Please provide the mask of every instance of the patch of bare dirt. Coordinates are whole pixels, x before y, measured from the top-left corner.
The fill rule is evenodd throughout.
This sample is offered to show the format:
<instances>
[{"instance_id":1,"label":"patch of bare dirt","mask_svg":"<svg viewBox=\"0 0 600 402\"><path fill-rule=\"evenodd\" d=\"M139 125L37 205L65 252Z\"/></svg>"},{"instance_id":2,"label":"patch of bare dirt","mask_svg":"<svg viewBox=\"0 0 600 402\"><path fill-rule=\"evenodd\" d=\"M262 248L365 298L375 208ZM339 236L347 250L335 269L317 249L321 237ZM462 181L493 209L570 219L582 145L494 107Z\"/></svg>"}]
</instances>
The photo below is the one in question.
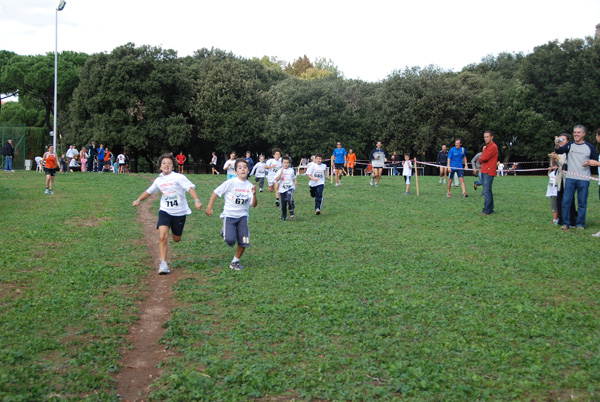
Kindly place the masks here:
<instances>
[{"instance_id":1,"label":"patch of bare dirt","mask_svg":"<svg viewBox=\"0 0 600 402\"><path fill-rule=\"evenodd\" d=\"M169 275L157 275L159 261L158 238L158 232L156 228L156 214L151 210L155 194L138 206L138 221L144 224L145 241L149 252L148 265L152 267L146 280L147 294L144 300L139 306L141 315L139 321L131 327L128 337L131 343L132 349L123 350L120 371L115 377L117 384L117 392L125 402L140 402L147 401L150 387L153 381L161 375L158 365L166 360L172 353L167 350L158 342L164 332L163 326L170 316L174 306L172 295L172 286L181 279L178 270L172 270Z\"/></svg>"}]
</instances>

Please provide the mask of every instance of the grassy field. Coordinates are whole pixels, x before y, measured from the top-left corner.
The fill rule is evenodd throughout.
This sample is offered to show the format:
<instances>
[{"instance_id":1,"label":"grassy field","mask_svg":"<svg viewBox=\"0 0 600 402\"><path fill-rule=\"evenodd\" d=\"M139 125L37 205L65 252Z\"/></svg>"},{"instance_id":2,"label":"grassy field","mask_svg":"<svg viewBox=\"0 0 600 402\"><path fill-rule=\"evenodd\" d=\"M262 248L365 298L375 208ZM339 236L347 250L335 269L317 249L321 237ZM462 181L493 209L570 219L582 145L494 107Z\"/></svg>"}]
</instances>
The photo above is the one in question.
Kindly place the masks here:
<instances>
[{"instance_id":1,"label":"grassy field","mask_svg":"<svg viewBox=\"0 0 600 402\"><path fill-rule=\"evenodd\" d=\"M551 224L550 202L545 196L547 177L501 177L494 181L496 215L479 217L483 199L467 179L470 198L461 198L457 189L449 200L435 177L420 177L421 195L405 196L402 178L384 177L378 189L369 186L366 177L345 178L341 187L326 185L324 213L317 217L303 177L296 195L297 221L280 222L273 194L259 194L259 204L250 216L251 246L241 260L247 270L234 272L227 267L233 253L219 237L221 200L215 204L215 217L196 212L187 221L183 241L171 247L171 268L187 272L174 290L178 306L169 320L162 342L178 354L162 366L164 376L154 381L152 399L173 401L396 400L410 401L509 400L535 401L600 400L600 272L596 254L600 240L589 236L600 229L600 205L595 181L591 186L586 231L563 232ZM43 176L30 171L0 175L1 262L0 297L0 401L71 400L117 400L110 374L119 369L119 349L127 345L123 335L138 318L136 304L143 295L142 278L156 272L156 262L148 259L132 200L149 185L149 175L71 174L57 177L54 197L43 195ZM223 176L190 175L204 204Z\"/></svg>"}]
</instances>

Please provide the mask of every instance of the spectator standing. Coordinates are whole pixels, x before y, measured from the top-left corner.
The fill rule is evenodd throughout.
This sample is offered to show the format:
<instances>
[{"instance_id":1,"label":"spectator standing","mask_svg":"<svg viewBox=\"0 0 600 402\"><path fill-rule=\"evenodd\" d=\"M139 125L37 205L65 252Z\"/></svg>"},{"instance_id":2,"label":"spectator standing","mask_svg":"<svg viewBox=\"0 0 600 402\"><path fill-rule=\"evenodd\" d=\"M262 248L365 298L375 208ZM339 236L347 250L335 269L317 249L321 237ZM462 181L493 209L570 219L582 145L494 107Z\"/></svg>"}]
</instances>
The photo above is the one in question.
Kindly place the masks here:
<instances>
[{"instance_id":1,"label":"spectator standing","mask_svg":"<svg viewBox=\"0 0 600 402\"><path fill-rule=\"evenodd\" d=\"M477 190L478 186L482 184L481 181L481 164L479 160L481 156L483 149L485 149L485 144L481 146L481 151L479 152L472 158L471 163L473 170L473 174L479 177L474 183L474 189Z\"/></svg>"},{"instance_id":2,"label":"spectator standing","mask_svg":"<svg viewBox=\"0 0 600 402\"><path fill-rule=\"evenodd\" d=\"M573 133L574 141L561 146L556 136L555 139L556 154L567 154L567 158L568 170L566 175L565 186L562 203L563 224L562 229L567 231L570 227L570 210L571 206L574 201L575 193L577 193L577 212L576 227L581 230L585 229L587 202L591 172L589 161L598 159L598 155L594 147L584 140L586 133L586 128L582 125L575 125Z\"/></svg>"},{"instance_id":3,"label":"spectator standing","mask_svg":"<svg viewBox=\"0 0 600 402\"><path fill-rule=\"evenodd\" d=\"M81 151L80 149L79 157L81 165L81 172L86 172L88 155L85 148L86 147L82 147Z\"/></svg>"},{"instance_id":4,"label":"spectator standing","mask_svg":"<svg viewBox=\"0 0 600 402\"><path fill-rule=\"evenodd\" d=\"M98 170L98 172L102 173L104 169L105 151L103 144L100 144L100 146L97 150Z\"/></svg>"},{"instance_id":5,"label":"spectator standing","mask_svg":"<svg viewBox=\"0 0 600 402\"><path fill-rule=\"evenodd\" d=\"M12 144L12 139L8 139L6 144L3 146L2 151L3 156L4 155L5 159L4 170L8 172L14 172L13 167L14 152L14 148Z\"/></svg>"},{"instance_id":6,"label":"spectator standing","mask_svg":"<svg viewBox=\"0 0 600 402\"><path fill-rule=\"evenodd\" d=\"M356 155L352 149L350 149L346 158L347 162L348 170L348 174L352 176L354 175L354 171L355 165L357 159Z\"/></svg>"},{"instance_id":7,"label":"spectator standing","mask_svg":"<svg viewBox=\"0 0 600 402\"><path fill-rule=\"evenodd\" d=\"M75 158L79 153L74 144L72 144L66 152L67 163L69 166L70 168L71 164L71 160Z\"/></svg>"},{"instance_id":8,"label":"spectator standing","mask_svg":"<svg viewBox=\"0 0 600 402\"><path fill-rule=\"evenodd\" d=\"M438 152L437 159L437 164L440 165L440 176L439 183L442 184L442 179L444 184L446 183L448 171L447 165L448 153L447 147L446 145L442 145L442 150Z\"/></svg>"},{"instance_id":9,"label":"spectator standing","mask_svg":"<svg viewBox=\"0 0 600 402\"><path fill-rule=\"evenodd\" d=\"M176 156L176 158L178 165L178 173L183 174L183 172L184 164L187 159L185 155L184 155L182 151L180 151L179 155ZM121 173L121 168L119 168L119 173Z\"/></svg>"},{"instance_id":10,"label":"spectator standing","mask_svg":"<svg viewBox=\"0 0 600 402\"><path fill-rule=\"evenodd\" d=\"M493 141L493 132L489 130L484 132L484 138L485 146L479 159L481 163L481 179L483 187L482 191L484 198L484 206L480 215L491 215L494 211L494 205L492 187L493 181L496 174L496 167L498 159L498 147ZM463 190L464 188L464 181L463 183Z\"/></svg>"},{"instance_id":11,"label":"spectator standing","mask_svg":"<svg viewBox=\"0 0 600 402\"><path fill-rule=\"evenodd\" d=\"M91 144L88 147L88 160L87 171L92 172L94 171L94 164L95 160L97 163L97 156L98 152L95 146L95 142L91 140Z\"/></svg>"},{"instance_id":12,"label":"spectator standing","mask_svg":"<svg viewBox=\"0 0 600 402\"><path fill-rule=\"evenodd\" d=\"M394 151L391 157L392 163L392 172L394 176L399 175L399 172L397 168L397 165L401 163L404 165L404 163L399 156L396 151Z\"/></svg>"}]
</instances>

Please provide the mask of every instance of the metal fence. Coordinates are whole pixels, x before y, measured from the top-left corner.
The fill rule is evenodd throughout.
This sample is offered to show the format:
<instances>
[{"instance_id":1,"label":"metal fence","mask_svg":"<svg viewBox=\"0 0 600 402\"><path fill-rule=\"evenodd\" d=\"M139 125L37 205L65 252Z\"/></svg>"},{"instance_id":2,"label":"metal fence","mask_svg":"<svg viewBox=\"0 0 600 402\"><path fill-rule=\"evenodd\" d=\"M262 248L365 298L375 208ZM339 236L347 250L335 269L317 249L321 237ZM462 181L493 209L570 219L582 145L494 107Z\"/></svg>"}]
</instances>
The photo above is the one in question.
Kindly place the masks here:
<instances>
[{"instance_id":1,"label":"metal fence","mask_svg":"<svg viewBox=\"0 0 600 402\"><path fill-rule=\"evenodd\" d=\"M9 139L11 139L14 149L13 169L25 169L26 151L26 125L9 125L2 123L1 126L1 146L5 145ZM5 156L1 155L2 166L4 166Z\"/></svg>"}]
</instances>

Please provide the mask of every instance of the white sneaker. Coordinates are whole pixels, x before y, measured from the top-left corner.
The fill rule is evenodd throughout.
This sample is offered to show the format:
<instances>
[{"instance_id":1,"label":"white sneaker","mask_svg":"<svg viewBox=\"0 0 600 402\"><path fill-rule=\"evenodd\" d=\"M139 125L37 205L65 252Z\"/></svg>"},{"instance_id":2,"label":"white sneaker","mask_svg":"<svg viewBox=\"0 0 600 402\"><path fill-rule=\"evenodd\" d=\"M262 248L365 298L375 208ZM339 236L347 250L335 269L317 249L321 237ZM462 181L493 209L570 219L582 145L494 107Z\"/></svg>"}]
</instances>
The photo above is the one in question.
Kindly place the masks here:
<instances>
[{"instance_id":1,"label":"white sneaker","mask_svg":"<svg viewBox=\"0 0 600 402\"><path fill-rule=\"evenodd\" d=\"M167 261L162 261L159 266L158 274L161 275L169 274L170 272L169 268L166 262Z\"/></svg>"},{"instance_id":2,"label":"white sneaker","mask_svg":"<svg viewBox=\"0 0 600 402\"><path fill-rule=\"evenodd\" d=\"M378 184L376 183L374 183L374 187L378 187Z\"/></svg>"},{"instance_id":3,"label":"white sneaker","mask_svg":"<svg viewBox=\"0 0 600 402\"><path fill-rule=\"evenodd\" d=\"M440 178L439 183L440 184L442 184L442 180L444 179Z\"/></svg>"},{"instance_id":4,"label":"white sneaker","mask_svg":"<svg viewBox=\"0 0 600 402\"><path fill-rule=\"evenodd\" d=\"M340 186L340 183L336 183L335 185L336 187Z\"/></svg>"},{"instance_id":5,"label":"white sneaker","mask_svg":"<svg viewBox=\"0 0 600 402\"><path fill-rule=\"evenodd\" d=\"M594 234L592 234L592 237L600 237L600 231Z\"/></svg>"},{"instance_id":6,"label":"white sneaker","mask_svg":"<svg viewBox=\"0 0 600 402\"><path fill-rule=\"evenodd\" d=\"M263 190L262 187L261 189L260 187L259 192L261 192L262 194Z\"/></svg>"},{"instance_id":7,"label":"white sneaker","mask_svg":"<svg viewBox=\"0 0 600 402\"><path fill-rule=\"evenodd\" d=\"M374 185L374 181L372 178L370 181L370 185L373 186Z\"/></svg>"},{"instance_id":8,"label":"white sneaker","mask_svg":"<svg viewBox=\"0 0 600 402\"><path fill-rule=\"evenodd\" d=\"M45 194L50 194L49 189L45 189Z\"/></svg>"}]
</instances>

